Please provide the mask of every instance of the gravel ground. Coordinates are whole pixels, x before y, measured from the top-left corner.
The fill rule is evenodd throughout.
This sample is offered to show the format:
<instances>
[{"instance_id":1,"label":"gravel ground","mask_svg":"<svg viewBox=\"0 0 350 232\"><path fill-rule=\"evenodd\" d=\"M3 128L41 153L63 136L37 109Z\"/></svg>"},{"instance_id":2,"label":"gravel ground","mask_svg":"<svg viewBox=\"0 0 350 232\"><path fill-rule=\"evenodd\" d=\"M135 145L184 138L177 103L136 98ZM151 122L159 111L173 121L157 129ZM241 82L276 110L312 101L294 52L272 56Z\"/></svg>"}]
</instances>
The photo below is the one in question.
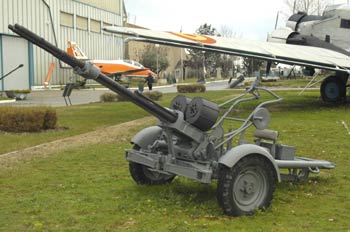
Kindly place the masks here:
<instances>
[{"instance_id":1,"label":"gravel ground","mask_svg":"<svg viewBox=\"0 0 350 232\"><path fill-rule=\"evenodd\" d=\"M123 143L129 141L132 136L137 132L136 130L142 125L150 125L155 123L154 117L147 117L139 119L116 125L108 127L100 128L94 131L78 135L73 136L66 138L42 144L32 147L4 154L0 154L0 167L9 166L13 165L14 163L21 162L32 159L38 157L46 157L64 150L82 146L98 144L115 143L117 144L122 142Z\"/></svg>"}]
</instances>

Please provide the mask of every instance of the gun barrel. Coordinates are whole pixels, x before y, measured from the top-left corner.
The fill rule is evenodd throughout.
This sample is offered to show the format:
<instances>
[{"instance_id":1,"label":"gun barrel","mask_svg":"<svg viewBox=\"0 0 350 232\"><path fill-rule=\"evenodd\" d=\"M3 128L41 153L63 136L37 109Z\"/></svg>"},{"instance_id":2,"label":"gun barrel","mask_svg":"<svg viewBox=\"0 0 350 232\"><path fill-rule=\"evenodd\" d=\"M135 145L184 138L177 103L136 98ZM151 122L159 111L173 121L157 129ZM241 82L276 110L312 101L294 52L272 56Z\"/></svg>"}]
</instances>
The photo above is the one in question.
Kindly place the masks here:
<instances>
[{"instance_id":1,"label":"gun barrel","mask_svg":"<svg viewBox=\"0 0 350 232\"><path fill-rule=\"evenodd\" d=\"M60 49L21 25L16 24L14 25L9 25L8 28L25 39L31 42L44 50L48 52L60 60L69 65L76 70L78 70L78 74L82 75L83 77L88 79L92 79L113 91L125 97L135 104L142 108L164 122L173 123L177 120L178 115L174 112L170 111L153 101L145 97L140 94L133 93L104 74L99 71L95 66L88 65L86 61L79 60Z\"/></svg>"}]
</instances>

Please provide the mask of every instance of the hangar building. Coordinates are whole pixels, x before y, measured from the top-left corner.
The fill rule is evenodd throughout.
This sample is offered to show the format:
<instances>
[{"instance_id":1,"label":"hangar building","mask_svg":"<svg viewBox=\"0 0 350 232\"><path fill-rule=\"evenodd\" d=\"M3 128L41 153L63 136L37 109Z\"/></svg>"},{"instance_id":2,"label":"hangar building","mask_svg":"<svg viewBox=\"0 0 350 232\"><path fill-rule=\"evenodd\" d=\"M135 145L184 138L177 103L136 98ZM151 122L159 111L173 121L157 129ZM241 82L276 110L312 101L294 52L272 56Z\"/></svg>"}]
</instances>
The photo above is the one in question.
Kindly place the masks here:
<instances>
[{"instance_id":1,"label":"hangar building","mask_svg":"<svg viewBox=\"0 0 350 232\"><path fill-rule=\"evenodd\" d=\"M122 59L124 50L122 37L102 31L103 26L108 26L115 25L119 26L123 25L126 20L125 10L123 0L8 0L0 0L0 76L4 75L20 65L24 66L1 81L0 82L0 91L15 89L26 89L33 88L37 86L43 86L50 65L54 62L55 66L51 79L50 84L55 85L64 84L70 81L73 75L72 69L49 54L23 39L15 35L7 28L9 24L13 24L18 23L28 28L65 51L67 47L67 41L70 40L77 42L81 48L89 58L100 59Z\"/></svg>"}]
</instances>

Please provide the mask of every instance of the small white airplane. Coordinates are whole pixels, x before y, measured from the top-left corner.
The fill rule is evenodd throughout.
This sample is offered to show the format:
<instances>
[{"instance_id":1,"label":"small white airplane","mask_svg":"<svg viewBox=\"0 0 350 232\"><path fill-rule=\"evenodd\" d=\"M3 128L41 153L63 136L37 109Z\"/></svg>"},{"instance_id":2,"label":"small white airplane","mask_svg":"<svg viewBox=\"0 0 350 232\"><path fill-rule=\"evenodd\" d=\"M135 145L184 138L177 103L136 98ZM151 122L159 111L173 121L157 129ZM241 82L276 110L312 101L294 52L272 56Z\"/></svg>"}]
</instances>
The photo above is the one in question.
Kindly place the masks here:
<instances>
[{"instance_id":1,"label":"small white airplane","mask_svg":"<svg viewBox=\"0 0 350 232\"><path fill-rule=\"evenodd\" d=\"M181 47L221 53L245 57L249 57L264 60L268 62L267 69L268 74L272 62L279 63L303 66L309 69L321 69L333 71L330 77L325 79L327 83L321 91L321 95L324 100L333 102L345 99L347 85L346 84L349 78L350 70L350 57L342 53L327 49L318 47L284 44L259 41L253 41L233 38L229 38L201 35L157 31L123 27L110 26L103 29L108 32L129 36L125 41L136 41L147 42L165 45Z\"/></svg>"},{"instance_id":2,"label":"small white airplane","mask_svg":"<svg viewBox=\"0 0 350 232\"><path fill-rule=\"evenodd\" d=\"M146 77L150 75L156 78L156 74L149 69L137 62L132 60L89 60L89 59L82 50L76 43L72 41L68 41L67 53L73 56L78 59L84 60L88 60L96 66L100 68L101 72L109 76L115 77L117 81L121 77L119 76L124 75L130 77Z\"/></svg>"}]
</instances>

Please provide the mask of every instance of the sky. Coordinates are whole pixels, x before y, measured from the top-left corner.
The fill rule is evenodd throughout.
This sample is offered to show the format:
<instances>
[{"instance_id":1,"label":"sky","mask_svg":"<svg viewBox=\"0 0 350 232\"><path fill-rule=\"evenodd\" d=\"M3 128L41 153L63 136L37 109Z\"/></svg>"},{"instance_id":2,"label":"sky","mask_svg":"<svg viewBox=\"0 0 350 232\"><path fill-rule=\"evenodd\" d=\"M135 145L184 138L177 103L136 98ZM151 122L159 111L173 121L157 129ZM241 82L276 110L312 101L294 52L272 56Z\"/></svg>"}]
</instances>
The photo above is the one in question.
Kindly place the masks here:
<instances>
[{"instance_id":1,"label":"sky","mask_svg":"<svg viewBox=\"0 0 350 232\"><path fill-rule=\"evenodd\" d=\"M205 23L210 24L220 32L222 27L225 27L232 31L236 36L244 39L261 40L266 40L267 34L274 30L277 14L279 11L286 12L286 7L283 0L214 0L210 1L206 0L178 0L174 1L164 0L124 0L129 22L144 27L155 30L179 32L181 30L185 33L194 33L199 26ZM278 26L283 26L287 17L280 13ZM336 4L343 3L347 3L348 0L330 0Z\"/></svg>"}]
</instances>

